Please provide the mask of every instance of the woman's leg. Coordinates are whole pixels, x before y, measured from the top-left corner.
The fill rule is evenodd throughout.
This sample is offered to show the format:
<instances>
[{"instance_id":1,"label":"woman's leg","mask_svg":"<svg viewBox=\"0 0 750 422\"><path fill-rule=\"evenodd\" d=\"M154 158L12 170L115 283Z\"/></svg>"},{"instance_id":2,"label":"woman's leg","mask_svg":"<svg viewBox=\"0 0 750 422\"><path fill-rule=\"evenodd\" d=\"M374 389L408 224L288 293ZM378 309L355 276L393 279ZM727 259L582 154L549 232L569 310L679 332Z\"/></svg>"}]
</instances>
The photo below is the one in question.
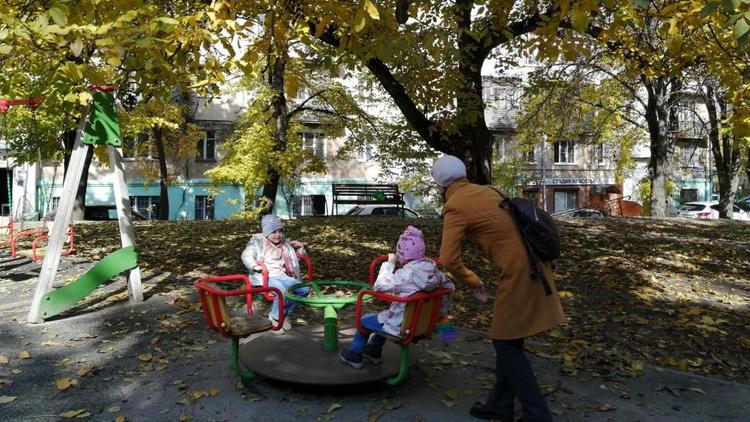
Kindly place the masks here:
<instances>
[{"instance_id":1,"label":"woman's leg","mask_svg":"<svg viewBox=\"0 0 750 422\"><path fill-rule=\"evenodd\" d=\"M504 390L497 396L498 404L507 410L508 402L512 416L513 395L517 396L523 408L523 420L531 422L552 422L552 417L544 397L539 387L535 376L523 348L524 338L514 340L493 340L497 355L497 367L498 381L502 380L500 376L504 376Z\"/></svg>"},{"instance_id":2,"label":"woman's leg","mask_svg":"<svg viewBox=\"0 0 750 422\"><path fill-rule=\"evenodd\" d=\"M497 345L493 339L493 344L496 350L496 380L488 396L484 405L477 407L471 409L471 415L481 419L498 419L502 422L514 421L513 405L515 394L507 378L507 374L505 370L505 354L504 350L499 350Z\"/></svg>"}]
</instances>

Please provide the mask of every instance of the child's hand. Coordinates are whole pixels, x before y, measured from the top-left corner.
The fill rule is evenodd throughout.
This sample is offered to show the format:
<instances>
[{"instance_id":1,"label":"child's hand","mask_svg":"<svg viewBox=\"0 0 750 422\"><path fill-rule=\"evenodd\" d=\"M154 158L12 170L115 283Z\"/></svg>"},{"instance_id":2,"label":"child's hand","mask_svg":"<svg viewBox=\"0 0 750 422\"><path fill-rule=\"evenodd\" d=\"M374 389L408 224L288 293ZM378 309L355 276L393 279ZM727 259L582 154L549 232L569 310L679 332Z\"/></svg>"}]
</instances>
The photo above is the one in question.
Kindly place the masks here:
<instances>
[{"instance_id":1,"label":"child's hand","mask_svg":"<svg viewBox=\"0 0 750 422\"><path fill-rule=\"evenodd\" d=\"M396 254L394 253L389 253L388 256L388 262L394 265L396 265L398 259Z\"/></svg>"},{"instance_id":2,"label":"child's hand","mask_svg":"<svg viewBox=\"0 0 750 422\"><path fill-rule=\"evenodd\" d=\"M252 269L254 272L258 272L258 273L262 272L263 268L263 267L259 265L255 265Z\"/></svg>"},{"instance_id":3,"label":"child's hand","mask_svg":"<svg viewBox=\"0 0 750 422\"><path fill-rule=\"evenodd\" d=\"M295 249L300 249L304 247L306 245L303 243L295 240L291 240L290 242L289 240L290 245Z\"/></svg>"}]
</instances>

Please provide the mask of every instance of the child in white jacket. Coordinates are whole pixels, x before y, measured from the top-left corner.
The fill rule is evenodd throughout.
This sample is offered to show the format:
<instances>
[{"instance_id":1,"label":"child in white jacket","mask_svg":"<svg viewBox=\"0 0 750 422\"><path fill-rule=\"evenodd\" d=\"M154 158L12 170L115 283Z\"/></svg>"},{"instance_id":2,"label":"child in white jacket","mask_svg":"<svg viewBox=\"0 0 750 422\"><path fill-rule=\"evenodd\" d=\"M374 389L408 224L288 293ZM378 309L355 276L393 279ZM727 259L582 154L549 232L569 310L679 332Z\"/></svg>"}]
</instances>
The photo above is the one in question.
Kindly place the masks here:
<instances>
[{"instance_id":1,"label":"child in white jacket","mask_svg":"<svg viewBox=\"0 0 750 422\"><path fill-rule=\"evenodd\" d=\"M434 261L425 258L425 246L422 232L412 226L408 226L400 237L397 245L396 254L390 253L387 261L382 264L374 286L375 290L403 297L408 297L420 291L430 291L440 288L455 289L454 285L438 268ZM399 336L406 307L406 303L394 302L388 309L379 313L370 313L361 318L361 325L370 332L366 335L356 332L350 349L342 349L339 354L341 361L357 369L363 368L363 356L375 364L382 362L382 349L386 339L376 332L384 332L391 335ZM446 315L450 305L450 296L442 303L441 314ZM368 339L373 332L375 333L368 344ZM396 269L398 263L401 267Z\"/></svg>"}]
</instances>

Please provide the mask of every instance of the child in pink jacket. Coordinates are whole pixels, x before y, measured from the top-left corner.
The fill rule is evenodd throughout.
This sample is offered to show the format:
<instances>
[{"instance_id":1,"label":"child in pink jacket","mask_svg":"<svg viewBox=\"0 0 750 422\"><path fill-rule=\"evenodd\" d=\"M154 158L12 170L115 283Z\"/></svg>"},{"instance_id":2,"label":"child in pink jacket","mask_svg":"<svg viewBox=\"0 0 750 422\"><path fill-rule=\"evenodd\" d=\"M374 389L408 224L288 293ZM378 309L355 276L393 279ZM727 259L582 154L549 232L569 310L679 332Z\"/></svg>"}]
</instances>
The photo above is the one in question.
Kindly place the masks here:
<instances>
[{"instance_id":1,"label":"child in pink jacket","mask_svg":"<svg viewBox=\"0 0 750 422\"><path fill-rule=\"evenodd\" d=\"M430 291L440 288L455 289L453 283L437 268L437 264L432 260L425 258L425 246L422 232L412 226L408 226L399 238L395 254L391 253L387 262L382 264L373 289L401 297L408 297L420 291ZM394 302L388 309L379 313L370 313L361 318L361 325L370 332L366 335L356 332L350 349L342 349L339 354L341 361L357 369L363 368L363 356L375 364L382 362L382 349L386 339L377 333L382 332L399 337L406 306L406 303ZM441 314L446 315L450 305L450 296L442 304ZM368 339L373 332L375 333L368 343Z\"/></svg>"}]
</instances>

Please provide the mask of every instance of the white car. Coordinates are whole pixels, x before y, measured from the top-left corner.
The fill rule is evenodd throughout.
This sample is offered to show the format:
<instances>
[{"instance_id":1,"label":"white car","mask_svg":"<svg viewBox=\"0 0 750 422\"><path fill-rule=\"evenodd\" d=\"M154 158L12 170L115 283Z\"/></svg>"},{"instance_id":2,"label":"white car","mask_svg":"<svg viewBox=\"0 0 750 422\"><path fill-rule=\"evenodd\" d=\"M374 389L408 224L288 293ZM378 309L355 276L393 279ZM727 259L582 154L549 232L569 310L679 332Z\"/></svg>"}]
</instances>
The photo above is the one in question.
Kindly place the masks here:
<instances>
[{"instance_id":1,"label":"white car","mask_svg":"<svg viewBox=\"0 0 750 422\"><path fill-rule=\"evenodd\" d=\"M719 206L718 202L690 202L683 205L678 212L678 216L682 218L701 219L719 219ZM736 205L733 205L733 220L750 221L750 215Z\"/></svg>"},{"instance_id":2,"label":"white car","mask_svg":"<svg viewBox=\"0 0 750 422\"><path fill-rule=\"evenodd\" d=\"M384 215L414 218L420 217L419 213L409 208L383 204L384 205L358 205L349 210L345 215L367 216L370 215Z\"/></svg>"}]
</instances>

